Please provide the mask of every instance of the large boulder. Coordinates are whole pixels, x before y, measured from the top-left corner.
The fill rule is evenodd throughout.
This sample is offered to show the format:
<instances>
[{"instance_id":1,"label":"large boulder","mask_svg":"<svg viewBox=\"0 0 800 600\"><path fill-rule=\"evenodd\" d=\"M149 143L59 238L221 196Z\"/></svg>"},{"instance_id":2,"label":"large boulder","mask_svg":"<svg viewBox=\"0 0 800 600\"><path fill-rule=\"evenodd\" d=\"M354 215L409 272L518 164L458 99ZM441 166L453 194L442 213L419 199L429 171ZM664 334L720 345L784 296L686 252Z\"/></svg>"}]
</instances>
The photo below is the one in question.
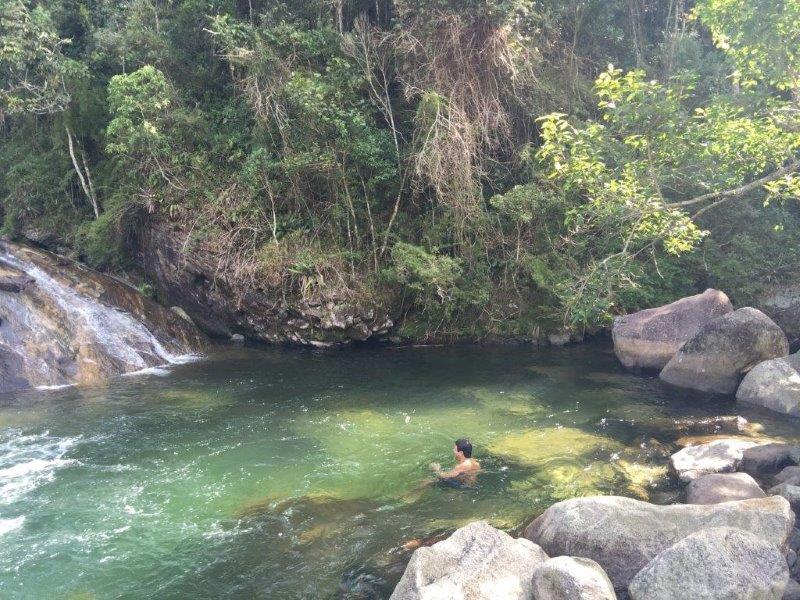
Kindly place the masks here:
<instances>
[{"instance_id":1,"label":"large boulder","mask_svg":"<svg viewBox=\"0 0 800 600\"><path fill-rule=\"evenodd\" d=\"M792 343L800 341L800 285L795 284L777 286L761 295L756 301L755 306L761 310L780 326Z\"/></svg>"},{"instance_id":2,"label":"large boulder","mask_svg":"<svg viewBox=\"0 0 800 600\"><path fill-rule=\"evenodd\" d=\"M708 289L701 294L686 297L667 305L644 310L615 318L612 328L612 336L616 355L625 367L647 369L662 369L684 343L694 335L700 327L717 317L732 312L733 308L727 296L722 291Z\"/></svg>"},{"instance_id":3,"label":"large boulder","mask_svg":"<svg viewBox=\"0 0 800 600\"><path fill-rule=\"evenodd\" d=\"M680 480L687 482L711 473L726 473L736 471L742 459L744 451L757 445L756 442L737 439L719 439L707 443L687 447L677 452L670 457L670 469Z\"/></svg>"},{"instance_id":4,"label":"large boulder","mask_svg":"<svg viewBox=\"0 0 800 600\"><path fill-rule=\"evenodd\" d=\"M625 589L633 576L659 553L690 534L703 528L723 526L733 527L749 531L772 545L784 549L793 527L794 517L788 502L779 496L709 505L655 505L625 497L597 496L571 499L554 504L525 529L524 537L536 543L551 556L577 556L593 559L601 565L617 590Z\"/></svg>"},{"instance_id":5,"label":"large boulder","mask_svg":"<svg viewBox=\"0 0 800 600\"><path fill-rule=\"evenodd\" d=\"M711 600L781 600L789 579L789 571L784 557L774 545L749 532L727 527L715 527L693 533L660 553L635 576L628 587L631 600L674 600L679 597Z\"/></svg>"},{"instance_id":6,"label":"large boulder","mask_svg":"<svg viewBox=\"0 0 800 600\"><path fill-rule=\"evenodd\" d=\"M690 482L686 490L686 501L690 504L715 504L723 502L759 498L764 498L766 495L753 478L746 473L724 473L705 475Z\"/></svg>"},{"instance_id":7,"label":"large boulder","mask_svg":"<svg viewBox=\"0 0 800 600\"><path fill-rule=\"evenodd\" d=\"M533 600L533 573L548 557L540 547L526 539L516 539L490 526L485 522L474 522L456 531L448 538L429 547L419 547L414 553L400 581L391 596L391 600L411 600L457 598L468 600L503 598Z\"/></svg>"},{"instance_id":8,"label":"large boulder","mask_svg":"<svg viewBox=\"0 0 800 600\"><path fill-rule=\"evenodd\" d=\"M736 389L742 376L761 362L788 355L789 345L785 334L770 318L754 308L746 307L716 318L702 326L692 338L688 340L662 370L660 376L662 380L675 386L722 394L732 394Z\"/></svg>"},{"instance_id":9,"label":"large boulder","mask_svg":"<svg viewBox=\"0 0 800 600\"><path fill-rule=\"evenodd\" d=\"M736 395L737 401L764 407L770 410L795 416L800 416L800 352L792 355L765 361L758 364L745 376L738 389Z\"/></svg>"},{"instance_id":10,"label":"large boulder","mask_svg":"<svg viewBox=\"0 0 800 600\"><path fill-rule=\"evenodd\" d=\"M600 565L591 559L560 556L546 561L537 567L533 574L534 600L617 600L612 583Z\"/></svg>"}]
</instances>

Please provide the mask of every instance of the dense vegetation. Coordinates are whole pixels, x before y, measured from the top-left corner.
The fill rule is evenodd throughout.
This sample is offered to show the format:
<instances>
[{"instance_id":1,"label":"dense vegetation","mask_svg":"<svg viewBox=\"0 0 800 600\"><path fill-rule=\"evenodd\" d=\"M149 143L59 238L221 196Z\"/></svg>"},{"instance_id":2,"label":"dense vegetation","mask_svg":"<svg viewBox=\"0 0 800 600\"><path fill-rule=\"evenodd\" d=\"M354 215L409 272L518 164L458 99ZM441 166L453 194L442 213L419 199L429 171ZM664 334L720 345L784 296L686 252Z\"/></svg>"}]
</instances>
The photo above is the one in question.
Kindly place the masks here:
<instances>
[{"instance_id":1,"label":"dense vegetation","mask_svg":"<svg viewBox=\"0 0 800 600\"><path fill-rule=\"evenodd\" d=\"M751 303L762 291L800 268L797 167L800 147L800 2L796 0L374 0L247 0L0 0L0 120L0 191L4 232L70 251L96 268L131 272L139 232L165 220L186 234L186 251L206 255L237 295L254 290L289 301L333 293L388 308L409 336L531 335L565 325L578 331L607 323L613 313L668 300L711 285L726 290L737 303Z\"/></svg>"}]
</instances>

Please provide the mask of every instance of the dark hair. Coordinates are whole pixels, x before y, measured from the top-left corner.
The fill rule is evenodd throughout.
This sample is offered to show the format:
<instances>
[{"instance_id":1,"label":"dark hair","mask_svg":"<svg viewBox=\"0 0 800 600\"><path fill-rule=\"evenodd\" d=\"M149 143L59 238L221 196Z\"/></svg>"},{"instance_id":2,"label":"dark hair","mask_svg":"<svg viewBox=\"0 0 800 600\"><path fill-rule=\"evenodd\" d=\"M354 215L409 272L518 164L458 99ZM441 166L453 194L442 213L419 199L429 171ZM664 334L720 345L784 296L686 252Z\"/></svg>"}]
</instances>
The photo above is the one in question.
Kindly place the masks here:
<instances>
[{"instance_id":1,"label":"dark hair","mask_svg":"<svg viewBox=\"0 0 800 600\"><path fill-rule=\"evenodd\" d=\"M462 438L455 441L455 445L458 451L462 452L465 458L471 458L472 450L472 445L470 441L466 438Z\"/></svg>"}]
</instances>

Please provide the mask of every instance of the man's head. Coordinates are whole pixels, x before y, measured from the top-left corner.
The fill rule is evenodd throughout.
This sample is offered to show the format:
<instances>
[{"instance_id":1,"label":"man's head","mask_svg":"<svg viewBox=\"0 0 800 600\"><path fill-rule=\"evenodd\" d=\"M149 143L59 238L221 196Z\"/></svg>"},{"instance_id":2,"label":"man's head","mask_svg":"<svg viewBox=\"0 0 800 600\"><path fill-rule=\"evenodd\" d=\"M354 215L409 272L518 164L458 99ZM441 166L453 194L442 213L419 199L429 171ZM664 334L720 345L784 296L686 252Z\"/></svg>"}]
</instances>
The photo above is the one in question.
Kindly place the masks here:
<instances>
[{"instance_id":1,"label":"man's head","mask_svg":"<svg viewBox=\"0 0 800 600\"><path fill-rule=\"evenodd\" d=\"M471 458L472 452L472 445L470 441L464 437L460 439L456 440L454 448L454 453L457 459L462 460L466 459Z\"/></svg>"}]
</instances>

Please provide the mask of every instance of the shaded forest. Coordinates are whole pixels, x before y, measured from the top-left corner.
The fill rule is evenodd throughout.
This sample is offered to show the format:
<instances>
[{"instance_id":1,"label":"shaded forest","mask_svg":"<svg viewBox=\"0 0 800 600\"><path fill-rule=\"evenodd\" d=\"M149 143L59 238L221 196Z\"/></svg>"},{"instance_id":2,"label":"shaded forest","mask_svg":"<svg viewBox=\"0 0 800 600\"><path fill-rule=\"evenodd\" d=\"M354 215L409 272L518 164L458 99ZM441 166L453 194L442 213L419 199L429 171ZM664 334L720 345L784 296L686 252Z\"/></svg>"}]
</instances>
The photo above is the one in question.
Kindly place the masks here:
<instances>
[{"instance_id":1,"label":"shaded forest","mask_svg":"<svg viewBox=\"0 0 800 600\"><path fill-rule=\"evenodd\" d=\"M95 268L129 277L157 299L162 292L137 253L144 231L169 231L180 239L183 252L211 264L212 278L230 289L231 302L252 293L286 304L335 295L357 305L383 307L403 335L415 339L530 337L565 328L578 334L605 326L615 314L665 302L710 286L724 290L737 305L756 303L760 294L789 280L800 267L798 194L800 186L800 2L759 0L424 0L301 0L293 3L256 0L0 0L0 202L4 233L78 258Z\"/></svg>"}]
</instances>

